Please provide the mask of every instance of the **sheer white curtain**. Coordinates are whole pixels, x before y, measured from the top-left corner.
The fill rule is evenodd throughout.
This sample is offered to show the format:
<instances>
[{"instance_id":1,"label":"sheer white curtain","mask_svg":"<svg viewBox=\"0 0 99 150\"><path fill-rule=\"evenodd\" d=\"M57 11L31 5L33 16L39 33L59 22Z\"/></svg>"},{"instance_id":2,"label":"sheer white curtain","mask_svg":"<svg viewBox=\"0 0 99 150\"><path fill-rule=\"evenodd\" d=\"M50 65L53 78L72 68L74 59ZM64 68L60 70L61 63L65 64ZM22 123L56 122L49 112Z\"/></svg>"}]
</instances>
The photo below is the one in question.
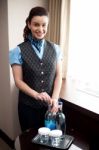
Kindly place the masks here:
<instances>
[{"instance_id":1,"label":"sheer white curtain","mask_svg":"<svg viewBox=\"0 0 99 150\"><path fill-rule=\"evenodd\" d=\"M67 67L68 53L68 42L69 28L69 12L70 4L70 0L62 0L61 9L61 19L60 34L60 45L63 55L63 78L66 78Z\"/></svg>"},{"instance_id":2,"label":"sheer white curtain","mask_svg":"<svg viewBox=\"0 0 99 150\"><path fill-rule=\"evenodd\" d=\"M98 67L99 63L99 1L97 0L71 0L70 9L70 26L69 43L68 60L68 64L67 79L69 79L76 83L76 85L77 89L83 91L81 92L86 92L86 93L94 96L99 97L99 71Z\"/></svg>"}]
</instances>

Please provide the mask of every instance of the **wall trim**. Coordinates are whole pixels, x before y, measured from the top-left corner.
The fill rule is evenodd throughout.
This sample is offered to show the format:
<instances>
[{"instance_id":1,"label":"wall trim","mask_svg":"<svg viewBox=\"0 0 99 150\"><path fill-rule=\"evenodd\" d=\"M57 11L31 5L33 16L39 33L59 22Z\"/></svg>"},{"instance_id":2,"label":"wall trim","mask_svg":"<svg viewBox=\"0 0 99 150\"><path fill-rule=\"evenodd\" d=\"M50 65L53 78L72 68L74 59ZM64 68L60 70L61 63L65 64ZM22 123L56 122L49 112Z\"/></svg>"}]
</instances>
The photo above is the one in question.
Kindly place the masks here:
<instances>
[{"instance_id":1,"label":"wall trim","mask_svg":"<svg viewBox=\"0 0 99 150\"><path fill-rule=\"evenodd\" d=\"M14 140L13 140L10 138L8 136L5 132L0 129L0 137L4 142L10 146L10 148L14 149Z\"/></svg>"}]
</instances>

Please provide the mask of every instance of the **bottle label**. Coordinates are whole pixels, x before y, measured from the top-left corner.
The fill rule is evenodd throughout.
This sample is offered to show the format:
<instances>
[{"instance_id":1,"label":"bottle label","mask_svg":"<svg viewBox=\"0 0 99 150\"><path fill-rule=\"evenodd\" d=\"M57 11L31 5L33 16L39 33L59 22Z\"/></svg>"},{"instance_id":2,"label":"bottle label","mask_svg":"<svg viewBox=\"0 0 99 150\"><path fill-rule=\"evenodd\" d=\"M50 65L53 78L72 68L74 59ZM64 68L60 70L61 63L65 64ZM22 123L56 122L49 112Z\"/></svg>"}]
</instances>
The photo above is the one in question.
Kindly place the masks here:
<instances>
[{"instance_id":1,"label":"bottle label","mask_svg":"<svg viewBox=\"0 0 99 150\"><path fill-rule=\"evenodd\" d=\"M45 120L45 127L46 127L52 130L55 129L56 129L56 122L53 120Z\"/></svg>"}]
</instances>

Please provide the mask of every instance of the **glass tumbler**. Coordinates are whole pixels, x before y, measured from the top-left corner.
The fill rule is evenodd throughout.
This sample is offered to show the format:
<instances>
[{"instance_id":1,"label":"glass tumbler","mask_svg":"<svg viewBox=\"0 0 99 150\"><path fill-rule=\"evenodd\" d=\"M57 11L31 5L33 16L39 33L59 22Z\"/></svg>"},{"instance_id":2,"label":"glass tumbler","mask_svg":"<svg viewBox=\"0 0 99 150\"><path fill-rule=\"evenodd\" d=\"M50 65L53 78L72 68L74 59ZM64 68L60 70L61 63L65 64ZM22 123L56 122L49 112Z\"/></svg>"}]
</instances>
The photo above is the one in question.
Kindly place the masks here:
<instances>
[{"instance_id":1,"label":"glass tumbler","mask_svg":"<svg viewBox=\"0 0 99 150\"><path fill-rule=\"evenodd\" d=\"M56 129L51 131L50 132L49 136L50 136L51 145L57 147L55 146L59 146L61 140L62 132L61 130Z\"/></svg>"},{"instance_id":2,"label":"glass tumbler","mask_svg":"<svg viewBox=\"0 0 99 150\"><path fill-rule=\"evenodd\" d=\"M49 140L49 135L50 129L45 127L42 127L38 129L39 139L40 139L40 143L47 143Z\"/></svg>"}]
</instances>

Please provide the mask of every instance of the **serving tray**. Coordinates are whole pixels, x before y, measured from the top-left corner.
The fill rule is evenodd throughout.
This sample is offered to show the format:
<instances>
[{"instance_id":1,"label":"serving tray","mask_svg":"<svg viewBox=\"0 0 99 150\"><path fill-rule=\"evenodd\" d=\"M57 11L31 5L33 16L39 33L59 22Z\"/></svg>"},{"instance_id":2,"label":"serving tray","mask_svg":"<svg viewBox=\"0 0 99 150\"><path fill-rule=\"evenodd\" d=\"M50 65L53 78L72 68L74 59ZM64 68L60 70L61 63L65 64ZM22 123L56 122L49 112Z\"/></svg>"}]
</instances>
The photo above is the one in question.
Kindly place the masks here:
<instances>
[{"instance_id":1,"label":"serving tray","mask_svg":"<svg viewBox=\"0 0 99 150\"><path fill-rule=\"evenodd\" d=\"M57 146L55 146L51 145L51 141L50 140L46 143L41 143L40 140L39 134L37 134L32 140L33 143L38 144L52 148L59 149L68 149L72 143L74 139L74 137L70 135L65 135L61 137L61 140L59 145Z\"/></svg>"}]
</instances>

